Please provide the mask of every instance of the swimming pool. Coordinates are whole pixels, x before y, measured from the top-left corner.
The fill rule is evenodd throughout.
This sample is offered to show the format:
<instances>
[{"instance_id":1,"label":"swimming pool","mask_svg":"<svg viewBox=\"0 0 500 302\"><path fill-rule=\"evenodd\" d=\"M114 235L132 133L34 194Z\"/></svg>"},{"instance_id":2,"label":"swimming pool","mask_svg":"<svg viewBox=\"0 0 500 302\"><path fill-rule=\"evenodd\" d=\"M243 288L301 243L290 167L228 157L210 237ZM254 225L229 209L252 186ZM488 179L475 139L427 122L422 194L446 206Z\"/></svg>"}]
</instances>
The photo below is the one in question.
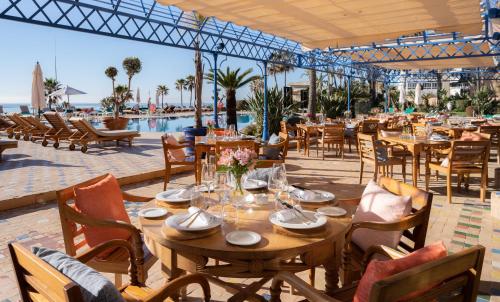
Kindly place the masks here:
<instances>
[{"instance_id":1,"label":"swimming pool","mask_svg":"<svg viewBox=\"0 0 500 302\"><path fill-rule=\"evenodd\" d=\"M134 118L129 118L127 130L136 130L142 132L182 132L184 127L193 126L194 124L194 116L187 116L177 117L174 116L170 117L156 117ZM238 114L237 117L238 129L242 129L254 121L253 115L247 114ZM212 116L203 116L203 125L206 125L206 121L213 119ZM105 127L101 122L93 122L93 125L97 127ZM219 121L222 117L225 121L225 115L219 115Z\"/></svg>"}]
</instances>

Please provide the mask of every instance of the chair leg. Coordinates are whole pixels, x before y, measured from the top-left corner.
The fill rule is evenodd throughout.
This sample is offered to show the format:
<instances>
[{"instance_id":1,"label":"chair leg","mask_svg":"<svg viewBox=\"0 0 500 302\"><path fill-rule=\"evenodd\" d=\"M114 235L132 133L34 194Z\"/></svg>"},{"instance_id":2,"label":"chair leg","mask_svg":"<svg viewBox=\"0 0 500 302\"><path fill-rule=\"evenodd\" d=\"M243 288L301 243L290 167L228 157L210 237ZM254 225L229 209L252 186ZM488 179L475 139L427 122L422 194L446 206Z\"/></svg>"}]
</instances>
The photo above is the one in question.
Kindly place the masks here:
<instances>
[{"instance_id":1,"label":"chair leg","mask_svg":"<svg viewBox=\"0 0 500 302\"><path fill-rule=\"evenodd\" d=\"M342 159L344 159L344 146L343 142L340 146L340 150Z\"/></svg>"},{"instance_id":2,"label":"chair leg","mask_svg":"<svg viewBox=\"0 0 500 302\"><path fill-rule=\"evenodd\" d=\"M376 181L377 181L378 173L379 173L379 169L380 167L376 165L375 164L374 173L373 180Z\"/></svg>"},{"instance_id":3,"label":"chair leg","mask_svg":"<svg viewBox=\"0 0 500 302\"><path fill-rule=\"evenodd\" d=\"M325 150L324 145L323 143L322 152L322 158L324 161L325 157Z\"/></svg>"},{"instance_id":4,"label":"chair leg","mask_svg":"<svg viewBox=\"0 0 500 302\"><path fill-rule=\"evenodd\" d=\"M448 174L447 177L447 197L448 203L451 203L452 199L452 187L451 178L451 174Z\"/></svg>"},{"instance_id":5,"label":"chair leg","mask_svg":"<svg viewBox=\"0 0 500 302\"><path fill-rule=\"evenodd\" d=\"M487 187L487 183L488 179L487 174L487 169L483 171L481 179L480 197L481 202L485 202L486 193Z\"/></svg>"},{"instance_id":6,"label":"chair leg","mask_svg":"<svg viewBox=\"0 0 500 302\"><path fill-rule=\"evenodd\" d=\"M362 184L363 173L364 163L361 159L360 164L360 173L359 180L359 184Z\"/></svg>"},{"instance_id":7,"label":"chair leg","mask_svg":"<svg viewBox=\"0 0 500 302\"><path fill-rule=\"evenodd\" d=\"M315 269L314 267L310 269L309 276L309 280L310 284L314 289L315 283Z\"/></svg>"},{"instance_id":8,"label":"chair leg","mask_svg":"<svg viewBox=\"0 0 500 302\"><path fill-rule=\"evenodd\" d=\"M166 191L167 183L169 183L171 172L171 167L169 164L167 167L166 165L165 172L164 187L164 191L165 189Z\"/></svg>"},{"instance_id":9,"label":"chair leg","mask_svg":"<svg viewBox=\"0 0 500 302\"><path fill-rule=\"evenodd\" d=\"M117 273L115 275L115 287L118 288L122 286L122 275Z\"/></svg>"}]
</instances>

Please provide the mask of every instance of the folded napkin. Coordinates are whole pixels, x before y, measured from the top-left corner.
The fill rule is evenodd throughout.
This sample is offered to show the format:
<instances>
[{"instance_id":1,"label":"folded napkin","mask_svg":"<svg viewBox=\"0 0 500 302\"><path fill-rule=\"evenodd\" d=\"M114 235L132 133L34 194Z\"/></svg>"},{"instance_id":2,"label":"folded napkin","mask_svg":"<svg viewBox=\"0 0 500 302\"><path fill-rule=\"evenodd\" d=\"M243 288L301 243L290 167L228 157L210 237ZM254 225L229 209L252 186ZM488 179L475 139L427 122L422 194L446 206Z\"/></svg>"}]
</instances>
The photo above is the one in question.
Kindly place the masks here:
<instances>
[{"instance_id":1,"label":"folded napkin","mask_svg":"<svg viewBox=\"0 0 500 302\"><path fill-rule=\"evenodd\" d=\"M301 214L297 213L294 209L283 209L285 210L281 210L278 212L276 214L277 219L281 222L285 222L285 223L294 221L303 220L297 216ZM299 205L294 207L296 208L296 209L300 211L302 211L302 209Z\"/></svg>"},{"instance_id":2,"label":"folded napkin","mask_svg":"<svg viewBox=\"0 0 500 302\"><path fill-rule=\"evenodd\" d=\"M192 190L183 188L184 189L177 189L170 191L164 193L163 196L166 198L185 199L189 199L191 196L191 191Z\"/></svg>"},{"instance_id":3,"label":"folded napkin","mask_svg":"<svg viewBox=\"0 0 500 302\"><path fill-rule=\"evenodd\" d=\"M183 219L192 214L194 214L192 217L188 219L184 222L180 224L181 226L186 227L189 225L189 228L195 228L204 227L210 225L212 220L216 217L215 216L202 210L200 214L195 214L196 213L201 210L197 207L192 206L188 208L188 213L184 216L181 218Z\"/></svg>"},{"instance_id":4,"label":"folded napkin","mask_svg":"<svg viewBox=\"0 0 500 302\"><path fill-rule=\"evenodd\" d=\"M316 193L310 190L304 190L296 188L293 188L291 192L291 195L301 200L307 201L314 200L316 197Z\"/></svg>"}]
</instances>

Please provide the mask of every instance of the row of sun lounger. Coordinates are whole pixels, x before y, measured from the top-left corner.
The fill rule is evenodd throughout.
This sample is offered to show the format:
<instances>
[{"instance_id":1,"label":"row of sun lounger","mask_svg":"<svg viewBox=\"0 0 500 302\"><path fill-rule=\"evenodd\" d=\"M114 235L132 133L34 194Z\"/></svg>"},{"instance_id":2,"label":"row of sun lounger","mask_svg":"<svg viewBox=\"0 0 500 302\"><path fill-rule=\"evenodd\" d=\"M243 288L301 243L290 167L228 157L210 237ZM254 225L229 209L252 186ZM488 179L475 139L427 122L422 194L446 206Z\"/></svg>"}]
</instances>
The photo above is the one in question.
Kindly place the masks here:
<instances>
[{"instance_id":1,"label":"row of sun lounger","mask_svg":"<svg viewBox=\"0 0 500 302\"><path fill-rule=\"evenodd\" d=\"M75 150L77 145L79 145L83 153L87 152L89 144L94 142L101 143L108 141L116 141L117 145L122 141L126 141L131 146L133 139L141 135L137 131L121 130L105 130L97 129L85 119L76 117L72 117L69 121L69 126L62 117L57 112L47 112L43 114L48 124L43 123L40 119L32 116L22 116L16 113L7 115L13 124L5 130L9 138L23 139L26 141L30 140L35 143L38 140L42 140L42 145L47 146L51 140L53 147L58 148L61 142L68 142L70 150Z\"/></svg>"}]
</instances>

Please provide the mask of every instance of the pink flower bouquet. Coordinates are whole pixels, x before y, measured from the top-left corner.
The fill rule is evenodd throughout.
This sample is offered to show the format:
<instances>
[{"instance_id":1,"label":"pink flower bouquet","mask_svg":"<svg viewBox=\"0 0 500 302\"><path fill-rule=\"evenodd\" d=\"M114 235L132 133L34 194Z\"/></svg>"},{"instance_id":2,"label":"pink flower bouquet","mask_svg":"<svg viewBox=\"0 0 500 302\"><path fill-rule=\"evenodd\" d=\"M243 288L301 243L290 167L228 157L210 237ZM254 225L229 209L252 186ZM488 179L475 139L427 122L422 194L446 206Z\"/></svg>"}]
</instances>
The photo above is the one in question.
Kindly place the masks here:
<instances>
[{"instance_id":1,"label":"pink flower bouquet","mask_svg":"<svg viewBox=\"0 0 500 302\"><path fill-rule=\"evenodd\" d=\"M236 190L242 192L241 179L244 174L253 169L256 163L257 159L257 155L255 151L247 148L240 148L235 150L231 149L226 149L222 151L218 161L219 168L218 169L219 171L228 172L234 176L236 183Z\"/></svg>"}]
</instances>

